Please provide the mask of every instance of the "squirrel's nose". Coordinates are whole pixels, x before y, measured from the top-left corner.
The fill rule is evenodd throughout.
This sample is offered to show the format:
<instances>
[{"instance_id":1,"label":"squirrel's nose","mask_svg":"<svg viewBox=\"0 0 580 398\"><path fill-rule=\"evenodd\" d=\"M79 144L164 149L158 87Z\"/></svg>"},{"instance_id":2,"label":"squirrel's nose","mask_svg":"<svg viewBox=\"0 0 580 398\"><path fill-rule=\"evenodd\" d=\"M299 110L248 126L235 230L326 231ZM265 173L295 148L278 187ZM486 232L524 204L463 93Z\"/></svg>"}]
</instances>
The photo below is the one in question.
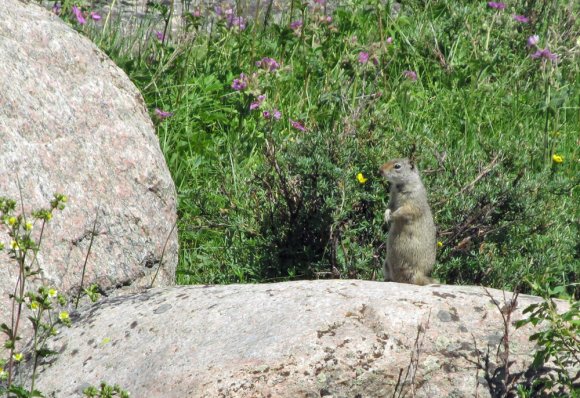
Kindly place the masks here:
<instances>
[{"instance_id":1,"label":"squirrel's nose","mask_svg":"<svg viewBox=\"0 0 580 398\"><path fill-rule=\"evenodd\" d=\"M387 166L387 164L383 164L379 169L379 173L384 176L385 172L386 172L388 164Z\"/></svg>"}]
</instances>

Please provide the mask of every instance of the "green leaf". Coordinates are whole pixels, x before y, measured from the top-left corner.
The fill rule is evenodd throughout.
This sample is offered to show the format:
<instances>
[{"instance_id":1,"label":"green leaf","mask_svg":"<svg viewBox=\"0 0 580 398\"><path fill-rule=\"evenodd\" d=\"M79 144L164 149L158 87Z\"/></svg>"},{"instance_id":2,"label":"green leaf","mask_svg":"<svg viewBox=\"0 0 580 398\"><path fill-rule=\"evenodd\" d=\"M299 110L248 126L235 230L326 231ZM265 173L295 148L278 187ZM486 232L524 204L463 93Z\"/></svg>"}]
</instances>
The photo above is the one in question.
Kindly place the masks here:
<instances>
[{"instance_id":1,"label":"green leaf","mask_svg":"<svg viewBox=\"0 0 580 398\"><path fill-rule=\"evenodd\" d=\"M524 320L519 320L515 322L516 329L517 328L519 328L529 323L529 320L527 319L522 319Z\"/></svg>"},{"instance_id":2,"label":"green leaf","mask_svg":"<svg viewBox=\"0 0 580 398\"><path fill-rule=\"evenodd\" d=\"M41 348L40 350L39 348L36 352L39 357L48 357L50 356L60 354L56 351L45 348Z\"/></svg>"},{"instance_id":3,"label":"green leaf","mask_svg":"<svg viewBox=\"0 0 580 398\"><path fill-rule=\"evenodd\" d=\"M538 368L542 367L544 365L546 357L546 353L543 351L539 351L535 353L534 359L532 365L533 367Z\"/></svg>"},{"instance_id":4,"label":"green leaf","mask_svg":"<svg viewBox=\"0 0 580 398\"><path fill-rule=\"evenodd\" d=\"M22 386L16 385L15 386L14 384L9 387L8 392L15 395L18 398L28 398L33 397L35 396Z\"/></svg>"},{"instance_id":5,"label":"green leaf","mask_svg":"<svg viewBox=\"0 0 580 398\"><path fill-rule=\"evenodd\" d=\"M5 323L2 323L0 326L0 328L3 332L9 336L9 338L12 338L13 334L12 329L8 327L9 326Z\"/></svg>"},{"instance_id":6,"label":"green leaf","mask_svg":"<svg viewBox=\"0 0 580 398\"><path fill-rule=\"evenodd\" d=\"M523 314L524 314L528 313L532 311L538 307L538 304L532 304L530 305L523 310Z\"/></svg>"}]
</instances>

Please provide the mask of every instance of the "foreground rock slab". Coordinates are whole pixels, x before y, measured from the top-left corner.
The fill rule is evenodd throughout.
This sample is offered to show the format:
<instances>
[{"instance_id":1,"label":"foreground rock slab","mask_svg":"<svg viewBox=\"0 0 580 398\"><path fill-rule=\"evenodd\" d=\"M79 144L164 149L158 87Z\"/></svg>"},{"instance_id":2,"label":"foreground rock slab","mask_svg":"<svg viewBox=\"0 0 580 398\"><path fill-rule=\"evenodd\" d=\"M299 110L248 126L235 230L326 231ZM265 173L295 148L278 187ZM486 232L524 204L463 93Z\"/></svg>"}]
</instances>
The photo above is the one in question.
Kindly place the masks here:
<instances>
[{"instance_id":1,"label":"foreground rock slab","mask_svg":"<svg viewBox=\"0 0 580 398\"><path fill-rule=\"evenodd\" d=\"M81 271L92 239L91 255L88 260L85 284L98 283L104 290L120 286L148 284L160 261L165 244L164 265L157 279L157 286L173 285L177 260L177 232L172 229L176 219L176 201L175 188L164 159L152 123L140 94L129 78L92 43L49 12L33 2L2 0L0 4L0 166L0 195L17 200L27 211L48 207L55 191L67 195L68 201L65 211L56 212L44 232L38 263L43 270L42 280L62 292L71 292L80 285ZM13 292L16 279L16 265L6 254L6 250L0 253L0 323L10 319L8 294ZM0 241L8 245L10 240L4 227L0 229ZM97 224L93 235L93 225L96 218Z\"/></svg>"},{"instance_id":2,"label":"foreground rock slab","mask_svg":"<svg viewBox=\"0 0 580 398\"><path fill-rule=\"evenodd\" d=\"M80 397L83 388L104 381L122 386L136 397L386 397L401 389L418 397L489 397L494 387L487 384L485 372L478 368L488 350L493 370L502 365L495 353L503 338L503 320L496 306L480 287L442 286L420 286L364 281L306 281L258 285L196 286L151 289L143 293L104 300L80 314L70 329L63 329L51 346L60 353L54 363L43 365L36 387L46 393L54 392L56 397ZM510 374L520 374L530 367L534 347L527 339L534 330L528 327L515 330L510 328ZM522 309L540 299L521 295L511 320L522 319ZM511 293L489 290L500 306L511 298Z\"/></svg>"}]
</instances>

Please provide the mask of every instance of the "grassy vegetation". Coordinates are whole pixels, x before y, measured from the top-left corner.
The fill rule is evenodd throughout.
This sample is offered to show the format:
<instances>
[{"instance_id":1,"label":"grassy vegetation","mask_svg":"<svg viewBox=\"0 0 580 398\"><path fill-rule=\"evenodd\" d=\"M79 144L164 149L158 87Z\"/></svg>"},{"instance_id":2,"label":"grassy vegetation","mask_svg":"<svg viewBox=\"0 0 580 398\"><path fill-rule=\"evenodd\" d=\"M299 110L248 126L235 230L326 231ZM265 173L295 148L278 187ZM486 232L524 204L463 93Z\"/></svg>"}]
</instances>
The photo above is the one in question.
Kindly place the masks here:
<instances>
[{"instance_id":1,"label":"grassy vegetation","mask_svg":"<svg viewBox=\"0 0 580 398\"><path fill-rule=\"evenodd\" d=\"M378 167L387 159L407 155L413 145L430 197L441 244L435 276L445 283L483 285L538 293L549 287L567 286L567 293L573 293L580 269L580 250L578 224L578 189L580 122L580 3L562 0L512 1L504 9L485 2L430 1L386 2L363 0L348 2L329 14L321 4L294 4L280 16L280 24L260 13L258 23L237 19L238 9L224 4L220 10L191 8L185 23L177 31L143 24L128 35L112 19L104 26L78 25L128 74L142 92L156 122L159 140L178 190L180 255L177 282L187 284L279 281L306 278L357 278L382 280L381 263L384 257L386 230L381 217L388 201L386 183L379 178ZM168 9L157 5L151 12L174 24Z\"/></svg>"}]
</instances>

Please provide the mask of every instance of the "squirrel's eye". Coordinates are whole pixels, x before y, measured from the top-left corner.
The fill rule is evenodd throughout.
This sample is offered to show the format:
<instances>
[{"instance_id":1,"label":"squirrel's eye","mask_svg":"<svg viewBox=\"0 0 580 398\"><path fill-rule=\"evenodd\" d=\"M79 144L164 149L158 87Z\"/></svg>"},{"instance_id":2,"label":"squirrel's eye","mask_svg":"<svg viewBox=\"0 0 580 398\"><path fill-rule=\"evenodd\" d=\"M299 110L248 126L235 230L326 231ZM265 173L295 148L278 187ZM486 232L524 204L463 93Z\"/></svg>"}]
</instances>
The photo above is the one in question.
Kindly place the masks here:
<instances>
[{"instance_id":1,"label":"squirrel's eye","mask_svg":"<svg viewBox=\"0 0 580 398\"><path fill-rule=\"evenodd\" d=\"M395 169L397 170L401 169L402 166L400 165L402 164L396 163L394 166Z\"/></svg>"}]
</instances>

